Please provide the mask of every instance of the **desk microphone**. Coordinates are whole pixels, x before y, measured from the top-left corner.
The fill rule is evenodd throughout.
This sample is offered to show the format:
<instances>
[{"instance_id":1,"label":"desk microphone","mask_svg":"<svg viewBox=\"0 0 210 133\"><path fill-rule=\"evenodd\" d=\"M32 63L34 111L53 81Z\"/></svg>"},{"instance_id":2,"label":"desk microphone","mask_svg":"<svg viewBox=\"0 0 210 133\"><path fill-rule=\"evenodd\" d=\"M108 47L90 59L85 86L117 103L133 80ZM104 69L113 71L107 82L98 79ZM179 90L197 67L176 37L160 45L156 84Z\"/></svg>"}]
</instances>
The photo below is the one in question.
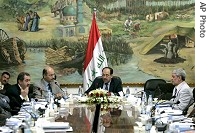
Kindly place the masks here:
<instances>
[{"instance_id":1,"label":"desk microphone","mask_svg":"<svg viewBox=\"0 0 210 133\"><path fill-rule=\"evenodd\" d=\"M20 109L22 109L31 116L31 118L35 121L37 121L38 117L34 112L30 112L22 106L22 108Z\"/></svg>"},{"instance_id":2,"label":"desk microphone","mask_svg":"<svg viewBox=\"0 0 210 133\"><path fill-rule=\"evenodd\" d=\"M165 94L166 93L163 93L159 95L157 101L153 107L152 110L155 110L157 105L158 105L161 100L161 96Z\"/></svg>"},{"instance_id":3,"label":"desk microphone","mask_svg":"<svg viewBox=\"0 0 210 133\"><path fill-rule=\"evenodd\" d=\"M60 86L59 85L57 81L55 81L53 82L57 85L55 86L59 86L58 87L62 92L64 92Z\"/></svg>"},{"instance_id":4,"label":"desk microphone","mask_svg":"<svg viewBox=\"0 0 210 133\"><path fill-rule=\"evenodd\" d=\"M63 90L59 85L57 81L54 81L54 82L59 89L63 92L62 97L58 96L60 97L55 97L59 100L63 97L65 99L67 99L66 95L65 97L64 94L65 92Z\"/></svg>"}]
</instances>

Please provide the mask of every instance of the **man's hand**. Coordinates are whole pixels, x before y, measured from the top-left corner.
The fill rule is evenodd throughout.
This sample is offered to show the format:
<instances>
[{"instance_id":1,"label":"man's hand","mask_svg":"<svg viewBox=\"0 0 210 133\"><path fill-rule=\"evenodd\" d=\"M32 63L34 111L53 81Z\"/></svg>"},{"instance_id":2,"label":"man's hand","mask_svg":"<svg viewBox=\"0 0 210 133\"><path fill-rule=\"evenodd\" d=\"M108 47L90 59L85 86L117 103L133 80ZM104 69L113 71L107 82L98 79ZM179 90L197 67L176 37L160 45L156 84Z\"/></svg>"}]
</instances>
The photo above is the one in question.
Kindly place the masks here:
<instances>
[{"instance_id":1,"label":"man's hand","mask_svg":"<svg viewBox=\"0 0 210 133\"><path fill-rule=\"evenodd\" d=\"M60 100L62 98L63 94L62 93L58 93L54 96L56 96L56 98Z\"/></svg>"},{"instance_id":2,"label":"man's hand","mask_svg":"<svg viewBox=\"0 0 210 133\"><path fill-rule=\"evenodd\" d=\"M24 96L24 98L28 95L29 89L29 87L27 87L23 89L21 87L21 94L23 98Z\"/></svg>"}]
</instances>

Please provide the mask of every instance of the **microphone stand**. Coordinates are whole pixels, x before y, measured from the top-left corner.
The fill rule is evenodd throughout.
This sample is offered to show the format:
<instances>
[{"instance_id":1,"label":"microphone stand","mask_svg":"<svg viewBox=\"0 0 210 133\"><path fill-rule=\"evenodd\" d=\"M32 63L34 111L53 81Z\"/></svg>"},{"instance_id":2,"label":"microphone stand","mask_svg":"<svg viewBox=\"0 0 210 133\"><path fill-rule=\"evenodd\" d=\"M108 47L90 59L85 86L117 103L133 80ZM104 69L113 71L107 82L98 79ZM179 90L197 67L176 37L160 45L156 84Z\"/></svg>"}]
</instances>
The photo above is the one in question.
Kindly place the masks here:
<instances>
[{"instance_id":1,"label":"microphone stand","mask_svg":"<svg viewBox=\"0 0 210 133\"><path fill-rule=\"evenodd\" d=\"M166 93L163 93L159 95L157 101L154 106L153 105L152 111L155 111L156 107L159 103L161 99L161 95L162 96Z\"/></svg>"}]
</instances>

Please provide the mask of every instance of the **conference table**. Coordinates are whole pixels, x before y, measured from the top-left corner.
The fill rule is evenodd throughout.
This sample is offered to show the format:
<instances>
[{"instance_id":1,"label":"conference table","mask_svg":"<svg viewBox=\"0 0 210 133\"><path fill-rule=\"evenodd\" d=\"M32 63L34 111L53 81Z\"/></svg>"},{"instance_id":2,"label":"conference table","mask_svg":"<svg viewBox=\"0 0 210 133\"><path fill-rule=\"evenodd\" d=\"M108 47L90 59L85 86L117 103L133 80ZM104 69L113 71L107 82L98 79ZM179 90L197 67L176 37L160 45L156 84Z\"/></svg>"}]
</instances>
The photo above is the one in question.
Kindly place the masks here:
<instances>
[{"instance_id":1,"label":"conference table","mask_svg":"<svg viewBox=\"0 0 210 133\"><path fill-rule=\"evenodd\" d=\"M55 119L56 122L69 122L69 125L73 128L73 132L76 133L113 133L111 132L116 133L118 132L123 133L123 132L130 133L134 133L134 130L138 131L139 133L140 129L135 122L138 121L139 112L137 109L136 111L134 106L120 103L94 103L90 104L80 103L76 103L72 104L69 104L68 109L69 109L69 113L65 115L62 116L62 114L57 116ZM140 130L144 130L143 128Z\"/></svg>"},{"instance_id":2,"label":"conference table","mask_svg":"<svg viewBox=\"0 0 210 133\"><path fill-rule=\"evenodd\" d=\"M78 102L78 97L69 99L59 104L60 107L58 107L52 116L46 116L44 115L39 117L37 121L35 121L35 125L30 127L31 131L35 133L48 132L60 133L64 132L81 133L137 133L145 133L150 132L145 130L146 128L144 119L142 119L144 115L141 114L139 109L141 107L138 102L132 101L133 97L122 102L112 103L84 103ZM58 125L61 124L58 122L68 123L71 128L71 130L62 129L58 130L57 129L53 130L41 130L39 129L47 125L47 121L54 122L54 126L59 129ZM151 125L151 129L155 126Z\"/></svg>"}]
</instances>

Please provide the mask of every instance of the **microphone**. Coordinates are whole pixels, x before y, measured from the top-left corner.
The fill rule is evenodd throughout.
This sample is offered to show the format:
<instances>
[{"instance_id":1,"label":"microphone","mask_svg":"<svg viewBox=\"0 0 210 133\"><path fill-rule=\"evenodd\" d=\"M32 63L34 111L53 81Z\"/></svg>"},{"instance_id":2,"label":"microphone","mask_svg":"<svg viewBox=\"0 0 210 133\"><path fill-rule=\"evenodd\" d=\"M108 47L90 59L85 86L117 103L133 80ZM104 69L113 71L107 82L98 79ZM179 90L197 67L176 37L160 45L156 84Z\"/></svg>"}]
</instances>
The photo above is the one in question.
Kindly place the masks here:
<instances>
[{"instance_id":1,"label":"microphone","mask_svg":"<svg viewBox=\"0 0 210 133\"><path fill-rule=\"evenodd\" d=\"M36 87L37 90L41 92L39 93L42 95L36 94L38 93L33 93L33 95L42 97L43 96L43 92L46 92L47 94L48 90L45 90L39 87ZM54 95L53 92L52 94Z\"/></svg>"},{"instance_id":2,"label":"microphone","mask_svg":"<svg viewBox=\"0 0 210 133\"><path fill-rule=\"evenodd\" d=\"M58 87L62 92L64 92L60 86L59 85L57 81L55 81L53 82L57 85L55 86L59 86Z\"/></svg>"},{"instance_id":3,"label":"microphone","mask_svg":"<svg viewBox=\"0 0 210 133\"><path fill-rule=\"evenodd\" d=\"M31 117L34 121L38 121L37 120L39 116L36 114L32 112L30 112L22 106L22 108L20 109L22 109L31 116ZM35 123L34 122L34 124L35 124Z\"/></svg>"},{"instance_id":4,"label":"microphone","mask_svg":"<svg viewBox=\"0 0 210 133\"><path fill-rule=\"evenodd\" d=\"M58 96L54 98L57 98L59 100L63 97L65 99L66 99L68 98L64 96L64 92L65 93L61 87L59 85L57 81L54 81L54 82L59 89L63 92L62 96ZM55 94L55 96L56 96L56 95Z\"/></svg>"},{"instance_id":5,"label":"microphone","mask_svg":"<svg viewBox=\"0 0 210 133\"><path fill-rule=\"evenodd\" d=\"M158 105L161 100L161 97L166 93L164 93L160 94L157 98L158 98L157 101L153 107L152 110L155 110L157 105Z\"/></svg>"}]
</instances>

